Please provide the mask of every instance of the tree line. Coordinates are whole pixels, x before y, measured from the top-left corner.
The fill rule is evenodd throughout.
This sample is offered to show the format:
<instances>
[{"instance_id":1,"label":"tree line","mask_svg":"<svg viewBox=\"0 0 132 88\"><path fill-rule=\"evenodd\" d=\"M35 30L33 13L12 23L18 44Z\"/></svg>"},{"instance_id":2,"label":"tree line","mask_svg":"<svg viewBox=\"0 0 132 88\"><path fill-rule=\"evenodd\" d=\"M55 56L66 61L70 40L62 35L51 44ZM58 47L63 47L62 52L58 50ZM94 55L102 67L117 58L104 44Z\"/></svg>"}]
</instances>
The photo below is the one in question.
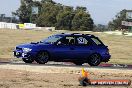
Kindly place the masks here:
<instances>
[{"instance_id":1,"label":"tree line","mask_svg":"<svg viewBox=\"0 0 132 88\"><path fill-rule=\"evenodd\" d=\"M108 29L112 31L115 30L121 30L122 28L122 21L126 21L127 19L126 18L126 14L127 10L123 9L123 10L116 14L115 18L111 19L113 20L109 22L108 25Z\"/></svg>"},{"instance_id":2,"label":"tree line","mask_svg":"<svg viewBox=\"0 0 132 88\"><path fill-rule=\"evenodd\" d=\"M128 27L127 26L123 26L122 23L122 21L125 21L132 22L132 19L128 19L126 18L126 14L128 10L124 9L122 10L116 14L114 18L110 21L108 21L110 22L106 25L99 24L94 26L94 30L97 31L110 31L119 30L128 29Z\"/></svg>"},{"instance_id":3,"label":"tree line","mask_svg":"<svg viewBox=\"0 0 132 88\"><path fill-rule=\"evenodd\" d=\"M118 13L115 16L110 22L106 25L99 24L95 25L91 16L86 7L77 7L75 8L70 6L66 6L59 3L57 3L52 0L43 0L39 1L25 0L21 0L21 5L14 13L13 11L13 15L15 15L19 17L21 23L34 23L38 25L38 26L45 27L50 27L52 26L57 28L55 29L62 30L68 30L75 31L73 30L82 31L99 31L116 30L120 30L122 26L122 24L121 26L122 21L126 21L126 11L128 10L122 10ZM39 10L38 14L32 14L32 6L35 6L39 8Z\"/></svg>"},{"instance_id":4,"label":"tree line","mask_svg":"<svg viewBox=\"0 0 132 88\"><path fill-rule=\"evenodd\" d=\"M21 0L21 5L13 14L19 17L21 23L28 23L30 22L35 23L39 26L44 27L56 27L56 29L61 30L69 30L74 31L72 30L83 31L92 31L94 26L94 23L92 18L91 17L89 12L88 12L86 7L78 7L74 8L70 6L66 6L59 3L57 3L51 0L31 1L33 0ZM35 6L39 8L39 10L38 14L32 14L32 6Z\"/></svg>"}]
</instances>

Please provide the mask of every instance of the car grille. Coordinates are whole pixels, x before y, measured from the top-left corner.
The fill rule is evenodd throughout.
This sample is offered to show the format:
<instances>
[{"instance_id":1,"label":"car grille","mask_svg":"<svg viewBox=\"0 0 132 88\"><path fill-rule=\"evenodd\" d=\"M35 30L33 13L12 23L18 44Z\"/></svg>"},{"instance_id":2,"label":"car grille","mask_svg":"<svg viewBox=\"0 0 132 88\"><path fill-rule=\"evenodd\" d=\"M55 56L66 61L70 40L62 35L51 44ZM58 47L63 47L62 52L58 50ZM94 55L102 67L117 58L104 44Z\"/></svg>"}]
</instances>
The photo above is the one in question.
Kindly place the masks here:
<instances>
[{"instance_id":1,"label":"car grille","mask_svg":"<svg viewBox=\"0 0 132 88\"><path fill-rule=\"evenodd\" d=\"M22 48L18 47L16 47L16 50L22 50Z\"/></svg>"}]
</instances>

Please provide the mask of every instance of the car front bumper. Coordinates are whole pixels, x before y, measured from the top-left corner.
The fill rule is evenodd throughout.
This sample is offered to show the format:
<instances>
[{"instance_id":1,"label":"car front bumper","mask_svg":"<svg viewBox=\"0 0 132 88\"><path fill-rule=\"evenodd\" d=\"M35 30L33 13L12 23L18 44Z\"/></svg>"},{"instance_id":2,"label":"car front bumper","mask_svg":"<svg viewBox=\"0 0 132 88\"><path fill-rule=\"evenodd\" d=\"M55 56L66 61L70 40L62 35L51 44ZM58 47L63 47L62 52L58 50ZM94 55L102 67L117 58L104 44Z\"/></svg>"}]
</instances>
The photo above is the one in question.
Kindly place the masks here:
<instances>
[{"instance_id":1,"label":"car front bumper","mask_svg":"<svg viewBox=\"0 0 132 88\"><path fill-rule=\"evenodd\" d=\"M21 51L16 51L18 50L14 51L13 52L15 57L20 58L32 58L30 57L35 58L36 56L36 52L31 52L25 53Z\"/></svg>"}]
</instances>

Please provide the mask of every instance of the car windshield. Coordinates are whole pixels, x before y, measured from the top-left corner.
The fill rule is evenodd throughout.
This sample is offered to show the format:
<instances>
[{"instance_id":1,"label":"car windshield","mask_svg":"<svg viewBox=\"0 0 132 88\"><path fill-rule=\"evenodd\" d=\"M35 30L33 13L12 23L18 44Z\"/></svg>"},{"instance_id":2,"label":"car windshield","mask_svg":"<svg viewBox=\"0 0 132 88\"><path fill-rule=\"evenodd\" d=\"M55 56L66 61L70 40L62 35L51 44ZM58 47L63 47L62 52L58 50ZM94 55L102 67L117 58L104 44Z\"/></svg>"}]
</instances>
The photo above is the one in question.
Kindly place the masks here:
<instances>
[{"instance_id":1,"label":"car windshield","mask_svg":"<svg viewBox=\"0 0 132 88\"><path fill-rule=\"evenodd\" d=\"M63 37L58 35L54 35L52 36L51 36L41 41L42 43L49 44L54 44L56 42L58 42L56 41L62 38Z\"/></svg>"}]
</instances>

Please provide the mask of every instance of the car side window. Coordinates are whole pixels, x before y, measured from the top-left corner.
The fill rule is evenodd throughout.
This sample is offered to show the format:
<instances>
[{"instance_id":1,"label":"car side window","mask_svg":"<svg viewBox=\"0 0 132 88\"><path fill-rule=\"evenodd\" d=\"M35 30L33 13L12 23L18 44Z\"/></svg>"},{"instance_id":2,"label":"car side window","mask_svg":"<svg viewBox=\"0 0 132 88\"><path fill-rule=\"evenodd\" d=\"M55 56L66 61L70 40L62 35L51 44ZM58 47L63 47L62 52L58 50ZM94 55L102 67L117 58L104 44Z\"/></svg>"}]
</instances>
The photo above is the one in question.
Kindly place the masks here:
<instances>
[{"instance_id":1,"label":"car side window","mask_svg":"<svg viewBox=\"0 0 132 88\"><path fill-rule=\"evenodd\" d=\"M98 38L91 38L96 44L97 45L102 45L102 44L99 40Z\"/></svg>"},{"instance_id":2,"label":"car side window","mask_svg":"<svg viewBox=\"0 0 132 88\"><path fill-rule=\"evenodd\" d=\"M86 38L82 37L77 37L76 40L76 44L79 45L90 45L90 43Z\"/></svg>"},{"instance_id":3,"label":"car side window","mask_svg":"<svg viewBox=\"0 0 132 88\"><path fill-rule=\"evenodd\" d=\"M69 45L74 45L75 43L75 38L73 37L67 37L65 38L69 41Z\"/></svg>"},{"instance_id":4,"label":"car side window","mask_svg":"<svg viewBox=\"0 0 132 88\"><path fill-rule=\"evenodd\" d=\"M75 43L75 38L70 36L68 36L62 39L57 43L60 43L62 45L74 45Z\"/></svg>"}]
</instances>

